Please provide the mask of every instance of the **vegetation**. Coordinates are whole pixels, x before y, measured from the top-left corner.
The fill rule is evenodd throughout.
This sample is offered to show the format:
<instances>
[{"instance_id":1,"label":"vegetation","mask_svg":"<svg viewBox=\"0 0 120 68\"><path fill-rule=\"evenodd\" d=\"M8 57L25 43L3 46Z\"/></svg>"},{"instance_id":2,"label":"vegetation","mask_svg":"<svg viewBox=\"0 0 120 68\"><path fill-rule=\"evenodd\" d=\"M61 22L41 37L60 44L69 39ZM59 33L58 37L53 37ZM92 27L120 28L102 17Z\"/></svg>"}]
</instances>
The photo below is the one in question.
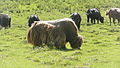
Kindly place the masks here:
<instances>
[{"instance_id":1,"label":"vegetation","mask_svg":"<svg viewBox=\"0 0 120 68\"><path fill-rule=\"evenodd\" d=\"M120 26L118 25L114 25L110 26L109 23L108 17L105 15L105 11L112 7L119 7L120 1L118 0L0 0L0 13L4 13L9 14L12 18L12 27L8 29L1 29L0 32L0 68L116 68L120 67L120 34ZM45 47L32 50L32 45L27 43L26 41L26 37L27 31L29 28L27 24L28 17L32 14L37 14L40 18L42 20L51 20L69 17L73 12L77 12L81 14L82 18L81 30L79 34L83 36L84 38L84 42L81 48L83 49L79 50L72 50L68 42L67 45L68 50L59 50L52 48ZM97 24L87 24L86 20L86 16L85 13L88 8L100 8L102 14L105 18L105 22L102 24L103 23Z\"/></svg>"}]
</instances>

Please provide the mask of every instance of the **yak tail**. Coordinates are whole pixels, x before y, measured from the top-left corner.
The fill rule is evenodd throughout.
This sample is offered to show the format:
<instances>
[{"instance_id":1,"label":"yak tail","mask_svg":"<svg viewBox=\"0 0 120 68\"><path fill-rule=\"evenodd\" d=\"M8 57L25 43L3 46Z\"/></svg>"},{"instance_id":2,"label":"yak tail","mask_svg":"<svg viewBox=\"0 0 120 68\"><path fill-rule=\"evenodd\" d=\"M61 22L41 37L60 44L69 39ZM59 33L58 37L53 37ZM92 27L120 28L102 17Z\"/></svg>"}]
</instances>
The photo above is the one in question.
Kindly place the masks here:
<instances>
[{"instance_id":1,"label":"yak tail","mask_svg":"<svg viewBox=\"0 0 120 68\"><path fill-rule=\"evenodd\" d=\"M106 12L106 15L110 14L108 13L110 12Z\"/></svg>"},{"instance_id":2,"label":"yak tail","mask_svg":"<svg viewBox=\"0 0 120 68\"><path fill-rule=\"evenodd\" d=\"M109 11L106 11L106 15L109 15Z\"/></svg>"}]
</instances>

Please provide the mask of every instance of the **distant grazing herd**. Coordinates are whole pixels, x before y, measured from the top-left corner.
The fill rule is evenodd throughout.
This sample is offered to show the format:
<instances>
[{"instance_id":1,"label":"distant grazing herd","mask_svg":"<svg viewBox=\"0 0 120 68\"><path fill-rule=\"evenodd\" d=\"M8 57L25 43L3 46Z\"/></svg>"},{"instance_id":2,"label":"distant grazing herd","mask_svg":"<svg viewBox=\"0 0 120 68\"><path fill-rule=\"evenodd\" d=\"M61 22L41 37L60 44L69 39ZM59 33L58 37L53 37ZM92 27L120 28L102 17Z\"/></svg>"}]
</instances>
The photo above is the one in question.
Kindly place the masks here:
<instances>
[{"instance_id":1,"label":"distant grazing herd","mask_svg":"<svg viewBox=\"0 0 120 68\"><path fill-rule=\"evenodd\" d=\"M83 42L83 37L80 35L79 34L81 21L82 19L79 13L72 13L70 17L61 19L54 20L48 21L41 21L37 15L31 15L28 20L28 26L30 27L27 34L27 39L28 43L30 43L34 45L33 48L40 47L44 44L48 45L49 46L53 45L58 49L66 49L66 46L65 46L67 42L69 42L71 47L74 49L80 49L81 46ZM95 24L97 20L97 23L102 22L100 23L104 23L104 18L105 17L101 16L100 10L97 8L91 8L93 9L88 9L86 13L87 19L88 24L90 19L91 23ZM118 25L120 21L120 8L111 8L110 10L106 12L106 16L107 15L109 16L110 24L111 26L111 19L113 19L113 23L116 24L115 21L116 20L118 20ZM2 27L7 28L11 26L11 17L9 15L5 14L0 14L0 27Z\"/></svg>"}]
</instances>

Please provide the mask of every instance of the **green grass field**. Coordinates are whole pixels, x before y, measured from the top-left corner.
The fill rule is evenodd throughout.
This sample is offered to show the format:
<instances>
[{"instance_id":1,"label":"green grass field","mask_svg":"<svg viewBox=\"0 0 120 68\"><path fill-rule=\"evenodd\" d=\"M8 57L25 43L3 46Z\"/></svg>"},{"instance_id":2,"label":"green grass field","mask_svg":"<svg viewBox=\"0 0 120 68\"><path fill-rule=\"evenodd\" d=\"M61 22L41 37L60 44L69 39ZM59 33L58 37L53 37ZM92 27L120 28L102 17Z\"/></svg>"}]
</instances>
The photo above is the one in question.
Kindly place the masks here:
<instances>
[{"instance_id":1,"label":"green grass field","mask_svg":"<svg viewBox=\"0 0 120 68\"><path fill-rule=\"evenodd\" d=\"M119 7L120 1L118 0L23 0L0 0L0 13L5 13L10 15L12 19L12 27L8 29L1 29L0 32L0 68L119 68L120 66L120 26L118 25L109 25L109 20L105 13L109 8L115 7ZM78 12L82 16L81 29L80 33L78 33L84 37L84 42L81 48L81 50L72 50L68 42L66 46L69 49L65 50L58 50L53 48L51 49L45 46L45 47L32 50L32 45L27 43L26 39L26 35L29 28L27 25L28 17L32 14L37 14L40 18L42 20L51 20L65 18L71 16L69 15L75 12ZM105 18L105 22L102 24L103 23L97 24L87 24L86 20L86 16L85 13L88 8L100 8L102 16L106 17Z\"/></svg>"}]
</instances>

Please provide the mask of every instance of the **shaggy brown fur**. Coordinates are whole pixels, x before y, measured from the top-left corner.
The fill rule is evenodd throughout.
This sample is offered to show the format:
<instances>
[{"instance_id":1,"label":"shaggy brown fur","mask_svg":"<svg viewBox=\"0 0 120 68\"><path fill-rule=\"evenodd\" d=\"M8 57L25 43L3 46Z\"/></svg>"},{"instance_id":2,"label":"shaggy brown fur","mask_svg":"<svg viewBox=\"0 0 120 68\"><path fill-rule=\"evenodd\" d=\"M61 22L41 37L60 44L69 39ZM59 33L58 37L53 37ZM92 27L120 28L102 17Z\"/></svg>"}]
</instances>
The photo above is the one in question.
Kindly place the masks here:
<instances>
[{"instance_id":1,"label":"shaggy brown fur","mask_svg":"<svg viewBox=\"0 0 120 68\"><path fill-rule=\"evenodd\" d=\"M79 36L78 31L78 29L75 23L72 19L68 18L64 18L66 19L62 19L51 21L37 21L37 24L32 26L29 30L28 35L28 42L29 42L35 45L42 45L40 44L45 43L47 44L52 41L54 42L55 46L58 48L65 48L65 43L68 42L69 42L72 48L76 49L80 49L81 46L83 42L82 37L83 36ZM42 24L45 24L43 28ZM53 41L54 39L56 41ZM46 26L48 27L45 27Z\"/></svg>"},{"instance_id":2,"label":"shaggy brown fur","mask_svg":"<svg viewBox=\"0 0 120 68\"><path fill-rule=\"evenodd\" d=\"M57 27L51 24L43 23L39 23L38 25L36 21L29 30L27 38L29 43L33 44L35 46L39 46L43 44L44 43L48 45L55 45L56 48L61 48L65 47L65 43L66 37L63 31Z\"/></svg>"}]
</instances>

